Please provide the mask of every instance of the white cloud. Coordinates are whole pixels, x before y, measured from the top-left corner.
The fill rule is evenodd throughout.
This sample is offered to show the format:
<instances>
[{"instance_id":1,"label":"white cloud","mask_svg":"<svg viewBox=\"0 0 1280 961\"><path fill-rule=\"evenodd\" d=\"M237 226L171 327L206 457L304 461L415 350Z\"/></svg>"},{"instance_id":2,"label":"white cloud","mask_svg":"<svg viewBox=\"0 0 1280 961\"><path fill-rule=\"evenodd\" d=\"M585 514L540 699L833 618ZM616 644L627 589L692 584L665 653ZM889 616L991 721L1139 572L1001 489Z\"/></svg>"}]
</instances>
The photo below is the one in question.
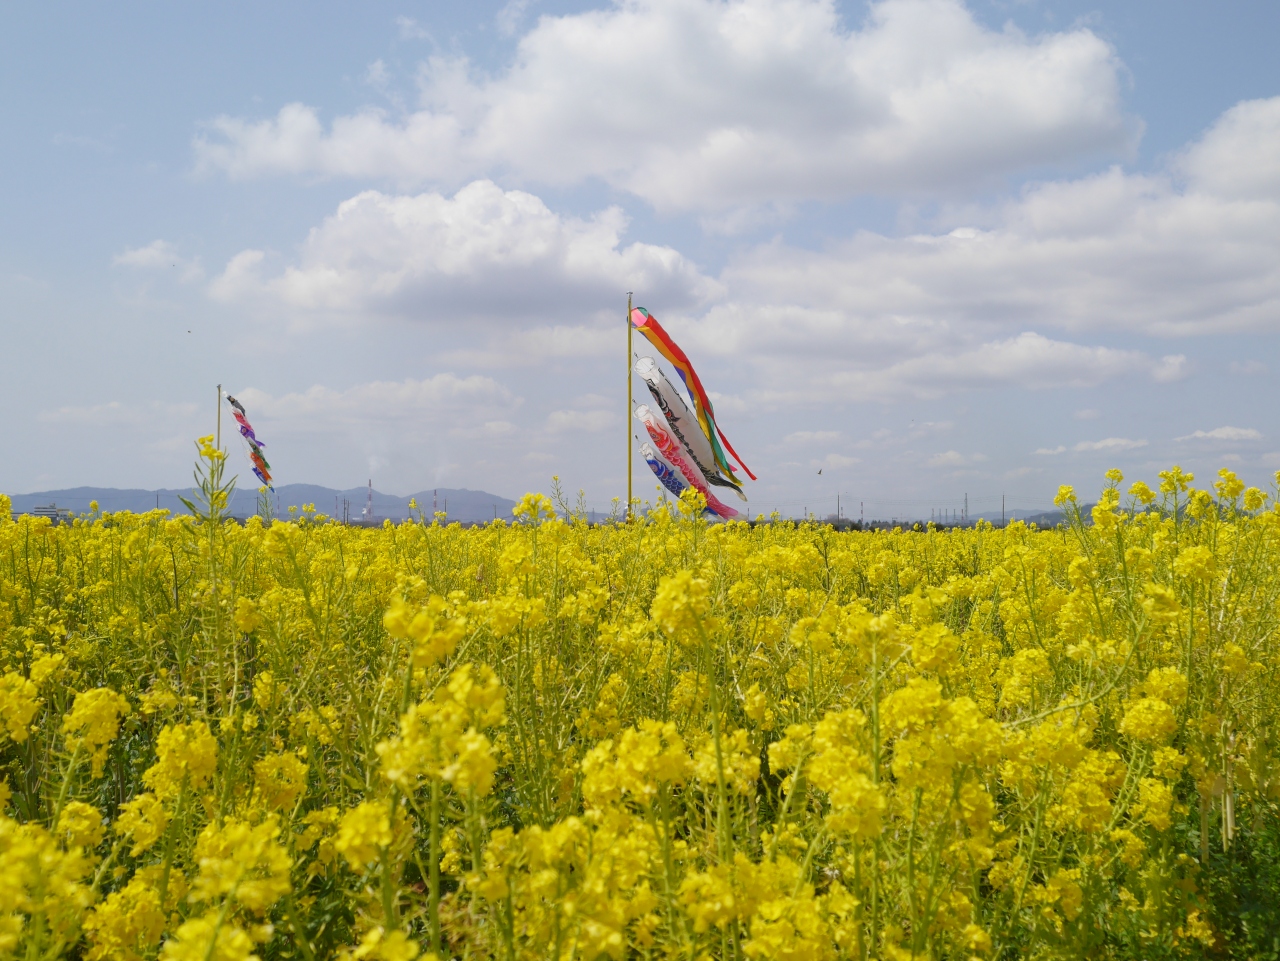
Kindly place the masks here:
<instances>
[{"instance_id":1,"label":"white cloud","mask_svg":"<svg viewBox=\"0 0 1280 961\"><path fill-rule=\"evenodd\" d=\"M1175 438L1178 442L1201 439L1228 441L1243 441L1260 440L1263 436L1258 430L1250 428L1243 428L1228 426L1224 426L1209 430L1197 430L1190 434Z\"/></svg>"},{"instance_id":2,"label":"white cloud","mask_svg":"<svg viewBox=\"0 0 1280 961\"><path fill-rule=\"evenodd\" d=\"M116 400L92 405L68 405L40 412L37 416L38 422L54 424L97 427L118 427L170 429L174 427L187 424L198 408L192 403L163 403L155 401L142 404L132 404Z\"/></svg>"},{"instance_id":3,"label":"white cloud","mask_svg":"<svg viewBox=\"0 0 1280 961\"><path fill-rule=\"evenodd\" d=\"M185 258L180 255L175 245L162 239L158 239L143 247L127 249L113 258L113 265L152 270L175 270L180 281L187 282L203 279L204 273L198 258Z\"/></svg>"},{"instance_id":4,"label":"white cloud","mask_svg":"<svg viewBox=\"0 0 1280 961\"><path fill-rule=\"evenodd\" d=\"M1051 456L1059 455L1067 451L1065 446L1060 445L1054 448L1040 448L1032 452L1036 455Z\"/></svg>"},{"instance_id":5,"label":"white cloud","mask_svg":"<svg viewBox=\"0 0 1280 961\"><path fill-rule=\"evenodd\" d=\"M306 312L403 315L425 320L450 321L480 317L503 318L525 326L531 316L581 313L618 300L629 285L669 304L692 305L718 293L717 286L674 249L639 243L620 244L628 220L618 208L610 208L585 221L554 214L539 198L520 191L503 191L490 181L476 181L449 198L436 193L394 197L371 190L346 201L307 237L297 262L273 274L267 273L268 256L261 250L246 250L236 255L209 287L215 299L279 304Z\"/></svg>"},{"instance_id":6,"label":"white cloud","mask_svg":"<svg viewBox=\"0 0 1280 961\"><path fill-rule=\"evenodd\" d=\"M918 424L913 424L909 432L911 437L920 437L935 433L945 432L954 429L955 425L952 421L947 420L945 421L924 421Z\"/></svg>"},{"instance_id":7,"label":"white cloud","mask_svg":"<svg viewBox=\"0 0 1280 961\"><path fill-rule=\"evenodd\" d=\"M580 326L536 326L520 330L507 330L489 335L483 346L463 348L442 352L439 356L440 362L455 367L486 368L502 368L525 367L537 361L555 358L597 358L618 351L620 341L617 323L612 328Z\"/></svg>"},{"instance_id":8,"label":"white cloud","mask_svg":"<svg viewBox=\"0 0 1280 961\"><path fill-rule=\"evenodd\" d=\"M151 401L139 403L113 400L97 404L81 405L66 405L41 411L34 418L38 423L49 426L41 431L64 431L82 429L85 435L108 436L129 449L167 457L174 454L195 456L194 437L206 432L208 422L194 403Z\"/></svg>"},{"instance_id":9,"label":"white cloud","mask_svg":"<svg viewBox=\"0 0 1280 961\"><path fill-rule=\"evenodd\" d=\"M772 242L746 250L711 278L674 248L622 242L627 217L614 207L584 219L560 215L534 195L478 180L449 197L436 193L397 197L370 190L345 202L307 237L294 261L282 264L261 250L241 251L209 287L215 298L302 315L397 315L460 328L460 321L487 320L440 354L452 368L514 368L549 357L594 359L618 348L610 308L625 289L639 289L713 383L753 383L751 395L713 395L724 414L823 402L927 400L974 389L1080 389L1129 380L1163 383L1189 376L1188 355L1080 342L1086 329L1164 336L1272 326L1280 316L1280 200L1216 197L1195 177L1130 175L1115 169L1078 180L1036 185L1002 206L965 212L968 230L944 221L930 232L894 238L865 232L815 252ZM545 422L547 430L599 430L572 410ZM1131 449L1147 442L1112 438L1075 446L1077 452ZM1198 140L1196 150L1220 137L1220 123ZM1051 336L1035 327L1074 330L1071 337ZM1255 158L1240 154L1247 170Z\"/></svg>"},{"instance_id":10,"label":"white cloud","mask_svg":"<svg viewBox=\"0 0 1280 961\"><path fill-rule=\"evenodd\" d=\"M811 460L809 466L824 469L837 469L852 466L861 462L859 458L849 456L836 453L829 453L823 458Z\"/></svg>"},{"instance_id":11,"label":"white cloud","mask_svg":"<svg viewBox=\"0 0 1280 961\"><path fill-rule=\"evenodd\" d=\"M937 468L956 468L977 465L985 462L989 459L985 454L977 453L965 455L956 450L950 450L930 456L926 462L927 466Z\"/></svg>"},{"instance_id":12,"label":"white cloud","mask_svg":"<svg viewBox=\"0 0 1280 961\"><path fill-rule=\"evenodd\" d=\"M521 406L522 400L492 378L476 375L461 377L452 373L443 373L421 380L410 378L396 382L373 382L340 389L316 385L304 391L275 396L251 386L236 392L236 396L252 411L255 427L263 424L293 431L324 432L338 427L359 428L374 423L383 426L402 426L406 423L437 422L445 420L487 428L487 424L500 420L493 415L511 412Z\"/></svg>"},{"instance_id":13,"label":"white cloud","mask_svg":"<svg viewBox=\"0 0 1280 961\"><path fill-rule=\"evenodd\" d=\"M401 40L431 39L431 34L413 18L404 15L396 17L395 21L399 30L399 36Z\"/></svg>"},{"instance_id":14,"label":"white cloud","mask_svg":"<svg viewBox=\"0 0 1280 961\"><path fill-rule=\"evenodd\" d=\"M388 178L398 183L457 182L482 172L504 171L525 182L568 185L594 177L638 194L659 208L708 210L809 199L829 199L882 190L941 191L1017 169L1131 147L1137 127L1122 116L1118 59L1110 46L1085 28L1028 38L1011 26L997 32L981 26L959 0L884 0L871 6L863 25L849 30L831 0L626 0L609 9L542 18L519 42L512 64L495 77L479 77L465 59L434 57L420 69L421 109L398 118L373 108L335 119L327 130L312 108L289 103L270 121L219 116L194 143L198 167L238 178L277 174ZM513 26L524 6L515 0L499 14L499 26Z\"/></svg>"},{"instance_id":15,"label":"white cloud","mask_svg":"<svg viewBox=\"0 0 1280 961\"><path fill-rule=\"evenodd\" d=\"M784 443L788 444L801 445L824 444L833 442L839 439L840 431L811 431L807 430L790 433L784 439Z\"/></svg>"},{"instance_id":16,"label":"white cloud","mask_svg":"<svg viewBox=\"0 0 1280 961\"><path fill-rule=\"evenodd\" d=\"M519 27L531 0L509 0L495 15L495 25L503 36L513 36Z\"/></svg>"},{"instance_id":17,"label":"white cloud","mask_svg":"<svg viewBox=\"0 0 1280 961\"><path fill-rule=\"evenodd\" d=\"M553 433L572 433L576 432L593 433L600 432L616 425L619 417L611 410L558 410L550 413L547 418L546 431Z\"/></svg>"},{"instance_id":18,"label":"white cloud","mask_svg":"<svg viewBox=\"0 0 1280 961\"><path fill-rule=\"evenodd\" d=\"M982 228L961 229L944 222L931 232L894 238L865 232L813 252L770 241L740 253L713 279L673 248L621 241L627 218L614 207L585 220L559 215L533 195L478 180L453 195L394 196L368 191L345 202L309 235L293 263L280 264L261 250L241 251L209 288L214 297L304 315L339 314L352 319L388 313L452 325L469 320L514 320L521 328L488 324L472 330L469 343L443 347L450 366L513 368L546 357L595 358L615 349L611 309L624 289L638 289L699 364L729 364L738 378L754 377L751 402L769 407L824 401L926 399L978 388L1079 389L1129 379L1166 383L1191 374L1187 354L1079 342L1088 329L1123 335L1175 336L1274 326L1280 315L1280 201L1220 198L1170 176L1131 175L1115 169L1079 180L1038 184L1004 205L964 213ZM730 414L747 409L744 397L714 395ZM1213 145L1220 129L1214 126L1198 143ZM1072 331L1071 337L1052 336L1044 327Z\"/></svg>"},{"instance_id":19,"label":"white cloud","mask_svg":"<svg viewBox=\"0 0 1280 961\"><path fill-rule=\"evenodd\" d=\"M1220 197L1251 200L1263 197L1280 201L1280 165L1275 162L1280 153L1280 97L1241 102L1223 114L1201 139L1187 148L1178 159L1176 166L1193 188Z\"/></svg>"},{"instance_id":20,"label":"white cloud","mask_svg":"<svg viewBox=\"0 0 1280 961\"><path fill-rule=\"evenodd\" d=\"M1265 375L1269 370L1267 365L1255 360L1247 360L1249 361L1231 362L1229 366L1230 373L1247 376L1254 376Z\"/></svg>"},{"instance_id":21,"label":"white cloud","mask_svg":"<svg viewBox=\"0 0 1280 961\"><path fill-rule=\"evenodd\" d=\"M1136 376L1162 380L1174 359L1157 360L1140 351L1088 346L1050 339L1034 332L947 351L928 348L928 338L905 338L898 344L875 343L880 335L856 323L838 321L827 331L794 327L783 330L744 322L738 332L751 351L748 362L760 365L762 403L813 402L830 399L887 401L906 398L932 399L959 391L1010 386L1032 390L1071 387L1092 387L1109 380ZM699 342L709 347L723 327L700 331ZM712 318L738 313L728 309L712 311ZM948 333L946 339L963 345L963 338Z\"/></svg>"},{"instance_id":22,"label":"white cloud","mask_svg":"<svg viewBox=\"0 0 1280 961\"><path fill-rule=\"evenodd\" d=\"M816 252L772 244L754 248L729 265L720 277L736 299L790 304L793 313L812 312L806 326L827 326L849 320L876 326L879 340L940 338L959 329L1024 329L1048 326L1074 331L1096 329L1173 336L1247 330L1275 330L1280 316L1280 200L1262 196L1250 199L1212 195L1194 185L1178 186L1169 176L1128 174L1117 168L1078 180L1038 184L1001 206L954 215L985 223L968 233L949 230L945 219L935 231L896 238L865 232ZM1185 373L1185 358L1170 357L1157 376L1172 380ZM1260 158L1242 155L1237 162L1248 171Z\"/></svg>"},{"instance_id":23,"label":"white cloud","mask_svg":"<svg viewBox=\"0 0 1280 961\"><path fill-rule=\"evenodd\" d=\"M1074 445L1073 450L1077 452L1119 452L1137 449L1147 446L1148 441L1115 437L1111 437L1095 441L1083 441Z\"/></svg>"}]
</instances>

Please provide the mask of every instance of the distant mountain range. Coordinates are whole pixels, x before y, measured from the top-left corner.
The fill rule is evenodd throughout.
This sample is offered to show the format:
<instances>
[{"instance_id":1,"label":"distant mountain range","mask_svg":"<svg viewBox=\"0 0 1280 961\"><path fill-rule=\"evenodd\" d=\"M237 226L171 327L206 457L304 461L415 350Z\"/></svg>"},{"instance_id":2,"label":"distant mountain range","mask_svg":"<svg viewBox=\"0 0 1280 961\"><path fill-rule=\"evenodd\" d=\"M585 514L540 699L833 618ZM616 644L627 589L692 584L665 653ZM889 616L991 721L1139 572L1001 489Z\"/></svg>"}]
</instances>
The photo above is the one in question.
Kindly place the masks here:
<instances>
[{"instance_id":1,"label":"distant mountain range","mask_svg":"<svg viewBox=\"0 0 1280 961\"><path fill-rule=\"evenodd\" d=\"M190 489L167 489L155 490L80 487L11 496L13 513L32 513L37 508L55 507L76 514L88 512L94 500L104 512L142 512L163 507L175 514L188 513L178 497L193 497ZM433 497L438 510L446 512L449 520L467 523L489 521L497 517L510 520L515 501L482 491L440 488L402 497L373 491L372 499L374 520L379 523L385 519L400 521L410 517L409 502L412 498L429 518L433 510ZM314 504L317 512L340 519L345 516L353 523L361 522L369 491L365 487L341 490L306 484L291 484L279 487L274 494L279 514L286 515L290 506L300 508L306 504ZM232 498L231 513L240 518L257 513L257 490L237 489Z\"/></svg>"}]
</instances>

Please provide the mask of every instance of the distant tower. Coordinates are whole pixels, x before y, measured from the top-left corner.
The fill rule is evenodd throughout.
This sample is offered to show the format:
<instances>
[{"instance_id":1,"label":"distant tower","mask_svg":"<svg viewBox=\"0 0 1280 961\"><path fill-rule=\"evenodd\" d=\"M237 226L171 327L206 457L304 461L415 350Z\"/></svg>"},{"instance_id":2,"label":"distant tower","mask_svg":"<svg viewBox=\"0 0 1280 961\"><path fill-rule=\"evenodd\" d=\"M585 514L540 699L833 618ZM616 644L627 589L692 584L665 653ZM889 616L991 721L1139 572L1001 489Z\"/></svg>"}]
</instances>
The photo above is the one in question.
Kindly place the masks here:
<instances>
[{"instance_id":1,"label":"distant tower","mask_svg":"<svg viewBox=\"0 0 1280 961\"><path fill-rule=\"evenodd\" d=\"M370 478L368 486L367 498L366 505L362 513L362 519L368 523L372 523L374 519L371 479Z\"/></svg>"},{"instance_id":2,"label":"distant tower","mask_svg":"<svg viewBox=\"0 0 1280 961\"><path fill-rule=\"evenodd\" d=\"M439 511L438 504L437 500L438 490L433 490L433 514Z\"/></svg>"}]
</instances>

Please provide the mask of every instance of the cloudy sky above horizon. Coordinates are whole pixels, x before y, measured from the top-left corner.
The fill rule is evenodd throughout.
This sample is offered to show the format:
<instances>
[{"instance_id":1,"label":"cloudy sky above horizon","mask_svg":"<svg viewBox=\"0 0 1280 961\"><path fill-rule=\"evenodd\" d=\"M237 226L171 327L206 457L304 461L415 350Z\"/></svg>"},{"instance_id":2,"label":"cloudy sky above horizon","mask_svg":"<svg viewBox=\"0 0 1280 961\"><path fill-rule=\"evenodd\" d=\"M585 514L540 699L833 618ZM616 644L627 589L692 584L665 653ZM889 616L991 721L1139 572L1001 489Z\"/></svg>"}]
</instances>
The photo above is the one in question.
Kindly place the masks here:
<instances>
[{"instance_id":1,"label":"cloudy sky above horizon","mask_svg":"<svg viewBox=\"0 0 1280 961\"><path fill-rule=\"evenodd\" d=\"M1112 465L1143 479L1176 462L1208 481L1222 465L1263 486L1280 466L1280 429L1273 427L1280 323L1280 68L1268 46L1280 30L1276 4L1057 0L687 0L297 3L7 7L0 17L0 308L4 342L0 490L15 493L75 486L175 487L189 479L194 437L211 429L219 381L248 405L281 483L364 484L399 495L435 486L480 488L506 496L549 487L553 473L599 508L625 491L624 311L628 289L687 350L715 399L722 428L757 475L750 510L845 512L926 517L935 509L1046 508L1060 482L1092 492ZM637 457L636 492L651 497L653 480Z\"/></svg>"}]
</instances>

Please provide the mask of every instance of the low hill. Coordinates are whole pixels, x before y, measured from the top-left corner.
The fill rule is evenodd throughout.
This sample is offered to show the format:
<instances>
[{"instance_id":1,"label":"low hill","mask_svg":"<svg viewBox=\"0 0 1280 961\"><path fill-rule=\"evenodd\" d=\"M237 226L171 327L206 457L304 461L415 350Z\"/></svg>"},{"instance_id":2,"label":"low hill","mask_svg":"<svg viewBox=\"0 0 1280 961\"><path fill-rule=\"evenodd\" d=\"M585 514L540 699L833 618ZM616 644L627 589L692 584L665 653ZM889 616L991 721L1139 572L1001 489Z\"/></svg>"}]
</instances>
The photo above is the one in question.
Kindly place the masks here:
<instances>
[{"instance_id":1,"label":"low hill","mask_svg":"<svg viewBox=\"0 0 1280 961\"><path fill-rule=\"evenodd\" d=\"M176 514L187 512L178 498L192 496L189 489L162 489L156 490L80 487L69 489L45 491L11 496L13 512L19 514L51 507L77 514L88 512L90 503L96 500L102 512L126 511L139 512L163 508ZM397 521L410 517L409 502L411 498L430 517L434 498L439 510L447 513L448 520L466 523L487 521L499 517L510 520L515 501L482 491L439 488L404 497L373 491L373 513L376 523L386 519ZM345 515L352 523L359 523L368 498L368 487L339 490L308 484L289 484L277 488L275 498L278 512L284 516L291 506L299 508L306 504L314 504L318 512L340 519ZM257 489L239 489L234 494L231 505L232 515L243 517L256 513Z\"/></svg>"}]
</instances>

